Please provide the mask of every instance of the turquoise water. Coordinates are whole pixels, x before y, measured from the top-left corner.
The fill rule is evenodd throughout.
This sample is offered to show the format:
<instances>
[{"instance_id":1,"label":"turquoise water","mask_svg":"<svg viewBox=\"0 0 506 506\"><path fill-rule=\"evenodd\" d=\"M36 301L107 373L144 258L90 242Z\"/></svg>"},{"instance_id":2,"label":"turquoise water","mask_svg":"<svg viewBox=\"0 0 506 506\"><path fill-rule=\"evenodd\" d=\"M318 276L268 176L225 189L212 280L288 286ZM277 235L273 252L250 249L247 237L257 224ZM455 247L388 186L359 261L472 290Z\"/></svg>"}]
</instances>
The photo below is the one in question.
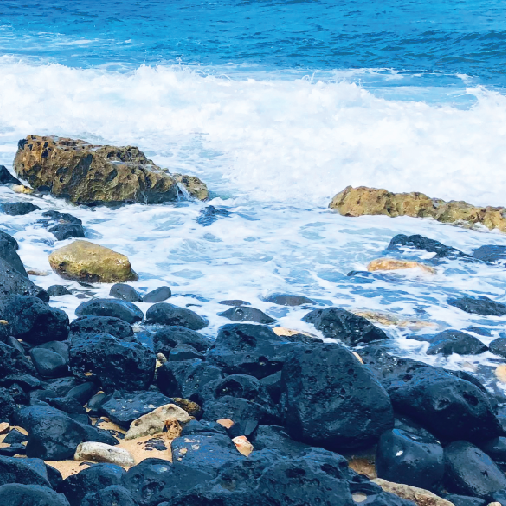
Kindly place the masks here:
<instances>
[{"instance_id":1,"label":"turquoise water","mask_svg":"<svg viewBox=\"0 0 506 506\"><path fill-rule=\"evenodd\" d=\"M476 78L476 82L504 87L506 80L506 3L496 0L451 0L432 2L397 0L375 1L316 0L274 1L270 0L170 1L148 1L128 0L101 2L97 0L65 1L3 0L0 6L0 51L5 54L60 63L69 66L84 68L106 65L110 68L133 68L142 64L153 65L180 62L186 65L229 65L268 71L279 70L391 69L407 75L420 75L420 83L452 84L457 73Z\"/></svg>"},{"instance_id":2,"label":"turquoise water","mask_svg":"<svg viewBox=\"0 0 506 506\"><path fill-rule=\"evenodd\" d=\"M323 305L335 305L359 311L383 311L401 320L421 320L432 326L419 328L386 327L396 353L481 373L490 379L498 359L489 353L474 357L426 357L426 343L409 338L452 328L486 327L495 338L505 329L505 318L471 316L447 304L447 298L462 295L483 295L506 302L506 270L500 265L442 263L434 276L418 271L373 276L365 280L346 276L352 270L365 270L369 262L383 255L391 238L398 233L426 235L469 253L482 244L506 244L505 234L478 230L471 231L426 220L378 217L344 218L327 209L331 198L348 185L365 185L397 191L421 191L434 197L467 201L479 205L505 205L506 129L506 3L489 0L428 2L402 1L177 1L1 1L0 8L0 163L11 166L19 139L34 133L80 138L96 143L136 145L164 169L200 176L211 188L211 204L226 208L231 215L203 228L196 220L205 204L193 202L153 206L134 205L116 209L74 207L60 200L16 195L8 188L0 188L0 201L31 200L43 209L60 209L82 218L88 239L128 255L140 279L133 285L143 292L166 284L172 286L174 304L190 307L210 320L209 336L229 320L220 316L222 299L243 299L274 317L279 325L315 333L314 328L300 321L307 309L282 308L262 300L272 293L303 294ZM22 217L0 216L0 228L16 236L25 266L49 273L32 279L43 287L62 282L50 269L46 256L62 244L36 223L42 210ZM82 299L71 295L50 302L66 310L71 318ZM89 290L71 282L83 297L109 294L110 285L99 285ZM413 258L426 262L429 256L419 253ZM493 338L477 335L487 344Z\"/></svg>"}]
</instances>

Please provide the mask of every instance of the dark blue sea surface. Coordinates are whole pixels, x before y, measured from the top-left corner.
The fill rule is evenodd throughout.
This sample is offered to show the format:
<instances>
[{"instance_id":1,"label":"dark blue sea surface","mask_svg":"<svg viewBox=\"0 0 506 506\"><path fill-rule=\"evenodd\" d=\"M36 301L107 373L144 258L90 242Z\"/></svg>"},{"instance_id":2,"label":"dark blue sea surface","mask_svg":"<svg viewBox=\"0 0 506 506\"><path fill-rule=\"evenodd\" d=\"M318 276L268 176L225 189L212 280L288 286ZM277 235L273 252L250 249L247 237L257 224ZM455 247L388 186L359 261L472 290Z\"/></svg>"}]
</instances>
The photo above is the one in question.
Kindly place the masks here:
<instances>
[{"instance_id":1,"label":"dark blue sea surface","mask_svg":"<svg viewBox=\"0 0 506 506\"><path fill-rule=\"evenodd\" d=\"M107 1L89 0L71 1L1 0L0 5L0 54L54 62L74 67L106 66L110 68L129 69L144 64L151 65L181 62L186 65L227 66L268 71L296 69L306 71L373 68L391 70L420 78L416 83L442 86L454 83L456 73L474 77L476 83L502 87L506 85L506 2L497 0L441 0L433 2L398 0L368 1L338 0L221 0L217 1L185 0L133 0Z\"/></svg>"}]
</instances>

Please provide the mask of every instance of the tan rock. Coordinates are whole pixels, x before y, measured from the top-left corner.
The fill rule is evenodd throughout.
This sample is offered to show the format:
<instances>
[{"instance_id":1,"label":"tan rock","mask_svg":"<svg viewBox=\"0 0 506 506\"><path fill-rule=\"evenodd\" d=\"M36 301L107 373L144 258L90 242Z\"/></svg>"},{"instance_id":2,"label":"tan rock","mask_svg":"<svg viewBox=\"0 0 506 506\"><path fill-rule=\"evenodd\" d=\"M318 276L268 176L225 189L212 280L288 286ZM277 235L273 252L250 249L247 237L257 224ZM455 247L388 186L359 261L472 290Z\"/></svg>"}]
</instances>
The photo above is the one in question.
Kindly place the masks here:
<instances>
[{"instance_id":1,"label":"tan rock","mask_svg":"<svg viewBox=\"0 0 506 506\"><path fill-rule=\"evenodd\" d=\"M39 276L47 276L50 274L46 271L45 271L34 269L30 269L26 271L28 275Z\"/></svg>"},{"instance_id":2,"label":"tan rock","mask_svg":"<svg viewBox=\"0 0 506 506\"><path fill-rule=\"evenodd\" d=\"M440 199L429 197L419 192L403 193L393 193L386 190L363 187L353 188L350 185L333 198L329 206L332 209L337 209L342 216L356 217L364 215L384 215L392 217L405 216L420 218L433 218L437 221L470 227L476 225L482 225L492 230L496 228L502 231L506 231L506 209L501 207L479 207L460 201L454 201L446 202Z\"/></svg>"},{"instance_id":3,"label":"tan rock","mask_svg":"<svg viewBox=\"0 0 506 506\"><path fill-rule=\"evenodd\" d=\"M187 412L191 416L195 417L201 413L202 409L197 403L188 399L180 398L172 398L175 404Z\"/></svg>"},{"instance_id":4,"label":"tan rock","mask_svg":"<svg viewBox=\"0 0 506 506\"><path fill-rule=\"evenodd\" d=\"M353 351L354 352L352 352L355 357L356 357L359 362L363 364L364 363L362 358L358 353Z\"/></svg>"},{"instance_id":5,"label":"tan rock","mask_svg":"<svg viewBox=\"0 0 506 506\"><path fill-rule=\"evenodd\" d=\"M317 337L304 331L300 331L283 327L274 327L273 330L278 336L292 336L298 334L302 334L306 335L310 337Z\"/></svg>"},{"instance_id":6,"label":"tan rock","mask_svg":"<svg viewBox=\"0 0 506 506\"><path fill-rule=\"evenodd\" d=\"M1 423L0 424L0 435L6 434L9 432L10 428L10 424L5 422Z\"/></svg>"},{"instance_id":7,"label":"tan rock","mask_svg":"<svg viewBox=\"0 0 506 506\"><path fill-rule=\"evenodd\" d=\"M5 326L9 325L9 322L5 320L0 320L0 325L4 325Z\"/></svg>"},{"instance_id":8,"label":"tan rock","mask_svg":"<svg viewBox=\"0 0 506 506\"><path fill-rule=\"evenodd\" d=\"M398 484L377 478L373 480L373 481L382 488L385 492L392 493L404 499L411 500L418 506L454 506L452 502L446 500L424 489L419 488L402 484Z\"/></svg>"},{"instance_id":9,"label":"tan rock","mask_svg":"<svg viewBox=\"0 0 506 506\"><path fill-rule=\"evenodd\" d=\"M114 464L124 467L130 467L136 464L135 460L127 450L113 446L98 442L82 442L77 448L74 456L74 460L79 461L87 461L102 462Z\"/></svg>"},{"instance_id":10,"label":"tan rock","mask_svg":"<svg viewBox=\"0 0 506 506\"><path fill-rule=\"evenodd\" d=\"M161 433L166 426L166 422L170 420L174 420L182 424L188 423L193 418L185 411L174 404L169 404L157 408L151 412L144 415L131 423L130 428L125 436L125 440L135 439L147 435Z\"/></svg>"},{"instance_id":11,"label":"tan rock","mask_svg":"<svg viewBox=\"0 0 506 506\"><path fill-rule=\"evenodd\" d=\"M127 257L108 248L82 240L76 240L73 243L56 250L49 257L49 262L53 270L66 279L96 282L120 282L133 280L137 280L137 275L132 270L130 262Z\"/></svg>"},{"instance_id":12,"label":"tan rock","mask_svg":"<svg viewBox=\"0 0 506 506\"><path fill-rule=\"evenodd\" d=\"M435 269L422 263L413 261L407 261L388 258L380 258L370 262L367 268L369 272L372 272L380 270L389 270L408 269L419 268L429 273L433 274L437 273Z\"/></svg>"},{"instance_id":13,"label":"tan rock","mask_svg":"<svg viewBox=\"0 0 506 506\"><path fill-rule=\"evenodd\" d=\"M497 378L497 379L503 383L506 383L506 365L500 365L494 371Z\"/></svg>"},{"instance_id":14,"label":"tan rock","mask_svg":"<svg viewBox=\"0 0 506 506\"><path fill-rule=\"evenodd\" d=\"M234 443L237 449L241 454L246 456L250 455L253 451L254 449L253 445L249 442L246 436L237 436L232 440Z\"/></svg>"},{"instance_id":15,"label":"tan rock","mask_svg":"<svg viewBox=\"0 0 506 506\"><path fill-rule=\"evenodd\" d=\"M199 200L204 201L209 199L209 192L206 185L197 177L177 174L174 174L177 182L184 187L191 197L195 198Z\"/></svg>"},{"instance_id":16,"label":"tan rock","mask_svg":"<svg viewBox=\"0 0 506 506\"><path fill-rule=\"evenodd\" d=\"M374 458L364 457L359 457L353 456L347 459L349 467L359 474L366 475L369 479L373 479L377 478L376 470L375 465Z\"/></svg>"},{"instance_id":17,"label":"tan rock","mask_svg":"<svg viewBox=\"0 0 506 506\"><path fill-rule=\"evenodd\" d=\"M12 189L15 193L24 194L33 194L34 192L34 190L26 186L22 185L14 185L13 184Z\"/></svg>"},{"instance_id":18,"label":"tan rock","mask_svg":"<svg viewBox=\"0 0 506 506\"><path fill-rule=\"evenodd\" d=\"M502 506L501 503L497 502L493 502L491 503L490 503L486 506Z\"/></svg>"},{"instance_id":19,"label":"tan rock","mask_svg":"<svg viewBox=\"0 0 506 506\"><path fill-rule=\"evenodd\" d=\"M351 310L352 313L356 315L361 316L371 321L373 321L385 326L390 326L403 327L415 329L426 328L431 328L438 327L438 324L432 322L417 320L403 320L394 315L388 313L365 310Z\"/></svg>"},{"instance_id":20,"label":"tan rock","mask_svg":"<svg viewBox=\"0 0 506 506\"><path fill-rule=\"evenodd\" d=\"M171 440L175 439L181 436L183 428L183 427L179 422L179 421L174 419L170 419L165 421L165 428L166 434L168 439Z\"/></svg>"},{"instance_id":21,"label":"tan rock","mask_svg":"<svg viewBox=\"0 0 506 506\"><path fill-rule=\"evenodd\" d=\"M219 419L215 421L217 423L228 429L232 427L235 423L233 420L229 419Z\"/></svg>"},{"instance_id":22,"label":"tan rock","mask_svg":"<svg viewBox=\"0 0 506 506\"><path fill-rule=\"evenodd\" d=\"M134 146L121 147L102 145L93 145L83 141L53 136L30 135L19 143L14 162L14 168L18 176L28 181L34 189L49 188L51 193L58 197L63 197L77 204L116 203L130 202L157 203L177 200L178 193L176 179L167 172L162 170Z\"/></svg>"}]
</instances>

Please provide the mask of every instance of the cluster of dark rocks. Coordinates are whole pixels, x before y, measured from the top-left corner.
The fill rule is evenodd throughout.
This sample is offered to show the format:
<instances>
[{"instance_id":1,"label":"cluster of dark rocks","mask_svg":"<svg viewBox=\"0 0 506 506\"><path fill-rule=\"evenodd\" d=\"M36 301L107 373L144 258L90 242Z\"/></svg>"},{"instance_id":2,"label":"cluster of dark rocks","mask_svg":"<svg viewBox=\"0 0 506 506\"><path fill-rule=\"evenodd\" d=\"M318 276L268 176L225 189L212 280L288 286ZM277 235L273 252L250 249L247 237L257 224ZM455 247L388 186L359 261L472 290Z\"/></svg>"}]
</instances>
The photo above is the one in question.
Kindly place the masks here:
<instances>
[{"instance_id":1,"label":"cluster of dark rocks","mask_svg":"<svg viewBox=\"0 0 506 506\"><path fill-rule=\"evenodd\" d=\"M7 506L267 506L302 505L351 506L355 504L394 506L414 504L384 491L377 483L349 468L346 456L374 451L378 478L430 490L459 506L480 506L496 501L506 506L506 421L501 404L474 376L391 355L385 351L388 335L366 319L339 308L311 308L303 319L321 332L326 341L303 334L277 335L255 310L241 301L223 301L233 307L222 313L234 322L220 328L214 340L200 333L209 323L194 311L165 302L172 295L166 286L142 296L126 283L112 286L110 299L93 299L82 303L76 311L78 318L70 323L65 313L48 305L49 297L64 294L64 287L52 287L49 293L32 284L18 255L16 240L2 231L0 241L0 421L27 431L11 430L0 448L0 504ZM80 443L90 440L116 446L119 434L93 426L92 418L106 417L126 430L137 418L171 402L184 408L192 404L192 419L171 445L173 462L150 458L127 470L112 464L95 464L65 479L47 462L72 459ZM506 338L497 339L487 348L479 339L460 331L444 331L431 339L428 354L477 353L488 350L506 357ZM448 303L469 313L506 315L506 306L486 298L460 298ZM65 215L47 213L47 226L65 225L75 233L80 224ZM311 299L280 295L266 299L284 305L312 304ZM239 453L232 439L245 435L255 449L248 457ZM423 243L437 255L461 255L434 242ZM395 243L421 248L418 239L397 237ZM134 303L153 302L146 314ZM234 422L228 428L216 422L225 418Z\"/></svg>"}]
</instances>

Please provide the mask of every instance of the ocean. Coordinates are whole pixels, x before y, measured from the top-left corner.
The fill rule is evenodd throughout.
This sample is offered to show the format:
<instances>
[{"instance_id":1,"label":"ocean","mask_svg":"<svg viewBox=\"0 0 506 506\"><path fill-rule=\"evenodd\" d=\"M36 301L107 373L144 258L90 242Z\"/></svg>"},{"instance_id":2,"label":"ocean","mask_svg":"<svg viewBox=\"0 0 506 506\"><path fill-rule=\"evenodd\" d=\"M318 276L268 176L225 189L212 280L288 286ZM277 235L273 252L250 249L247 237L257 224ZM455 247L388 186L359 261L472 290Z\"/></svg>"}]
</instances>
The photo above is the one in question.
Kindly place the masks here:
<instances>
[{"instance_id":1,"label":"ocean","mask_svg":"<svg viewBox=\"0 0 506 506\"><path fill-rule=\"evenodd\" d=\"M490 353L469 357L427 357L427 343L410 337L430 335L446 328L465 329L471 326L486 328L489 336L478 336L486 345L505 330L504 318L472 316L446 304L449 296L484 295L505 302L506 272L503 266L447 261L438 266L435 276L412 271L360 279L346 274L365 269L369 261L382 256L391 238L398 233L426 235L469 253L482 244L506 244L504 233L464 229L427 220L380 217L344 218L327 208L332 197L347 186L365 185L396 191L419 191L448 200L464 200L477 205L505 205L506 181L506 3L495 0L473 0L425 2L394 0L375 2L344 0L109 1L1 1L0 6L0 162L11 168L18 140L29 134L68 136L93 142L138 146L159 165L171 171L199 176L210 186L212 204L231 213L205 228L195 221L207 203L181 201L175 205L130 205L118 209L74 207L58 199L14 195L10 189L0 188L0 202L32 201L44 209L61 209L82 219L90 240L127 254L140 278L133 285L142 292L167 284L173 289L172 303L189 307L209 319L208 335L229 321L217 314L227 308L218 303L225 299L243 299L276 319L279 325L316 333L312 326L300 321L308 309L279 307L262 299L277 292L306 295L321 305L388 313L402 320L421 320L435 325L418 329L387 326L392 348L398 353L453 368L467 368L489 379L499 359ZM31 279L44 288L62 281L49 267L46 255L63 244L36 223L42 211L19 217L0 216L0 228L15 235L26 267L49 272ZM74 310L83 299L68 295L51 301L74 318ZM85 295L108 295L110 285L97 285L91 290L69 283Z\"/></svg>"}]
</instances>

